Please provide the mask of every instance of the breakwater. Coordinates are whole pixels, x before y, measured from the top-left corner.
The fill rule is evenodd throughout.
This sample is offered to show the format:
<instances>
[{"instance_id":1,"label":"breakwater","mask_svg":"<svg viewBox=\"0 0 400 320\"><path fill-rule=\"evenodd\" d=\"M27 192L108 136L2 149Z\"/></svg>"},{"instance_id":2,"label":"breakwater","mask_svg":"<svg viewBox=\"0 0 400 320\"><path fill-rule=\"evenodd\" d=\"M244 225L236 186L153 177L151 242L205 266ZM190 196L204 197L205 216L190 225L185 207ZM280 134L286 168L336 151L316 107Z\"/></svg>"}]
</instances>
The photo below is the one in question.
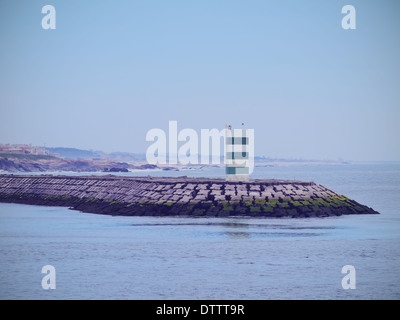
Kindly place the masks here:
<instances>
[{"instance_id":1,"label":"breakwater","mask_svg":"<svg viewBox=\"0 0 400 320\"><path fill-rule=\"evenodd\" d=\"M0 175L0 202L53 206L64 206L84 212L114 215L141 216L230 216L279 217L315 217L336 216L348 214L378 214L374 210L357 202L313 182L282 180L257 179L244 182L233 182L222 179L177 177L176 178L154 177L88 176L16 175Z\"/></svg>"}]
</instances>

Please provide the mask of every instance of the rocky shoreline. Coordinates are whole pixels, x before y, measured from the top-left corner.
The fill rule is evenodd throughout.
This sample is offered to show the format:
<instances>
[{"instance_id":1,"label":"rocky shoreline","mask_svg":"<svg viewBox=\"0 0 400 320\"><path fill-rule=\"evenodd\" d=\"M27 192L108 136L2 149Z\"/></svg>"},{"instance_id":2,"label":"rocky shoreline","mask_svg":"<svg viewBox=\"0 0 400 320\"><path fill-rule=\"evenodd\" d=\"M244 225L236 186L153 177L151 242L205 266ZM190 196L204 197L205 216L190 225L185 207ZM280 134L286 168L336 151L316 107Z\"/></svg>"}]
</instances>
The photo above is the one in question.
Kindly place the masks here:
<instances>
[{"instance_id":1,"label":"rocky shoreline","mask_svg":"<svg viewBox=\"0 0 400 320\"><path fill-rule=\"evenodd\" d=\"M280 180L270 180L258 179L245 182L228 182L223 179L193 178L181 177L174 178L156 177L86 176L19 175L0 175L0 202L50 206L62 206L83 212L113 215L140 216L211 216L215 217L226 216L279 217L318 217L337 216L351 214L378 214L372 209L322 186L311 182Z\"/></svg>"},{"instance_id":2,"label":"rocky shoreline","mask_svg":"<svg viewBox=\"0 0 400 320\"><path fill-rule=\"evenodd\" d=\"M156 165L146 164L133 164L129 163L104 160L87 160L63 159L51 156L20 155L22 158L15 158L18 155L12 155L14 158L3 157L0 153L0 172L3 171L8 173L21 172L27 173L32 172L55 172L59 171L70 172L129 172L129 170L167 169L172 169L167 167L161 168Z\"/></svg>"}]
</instances>

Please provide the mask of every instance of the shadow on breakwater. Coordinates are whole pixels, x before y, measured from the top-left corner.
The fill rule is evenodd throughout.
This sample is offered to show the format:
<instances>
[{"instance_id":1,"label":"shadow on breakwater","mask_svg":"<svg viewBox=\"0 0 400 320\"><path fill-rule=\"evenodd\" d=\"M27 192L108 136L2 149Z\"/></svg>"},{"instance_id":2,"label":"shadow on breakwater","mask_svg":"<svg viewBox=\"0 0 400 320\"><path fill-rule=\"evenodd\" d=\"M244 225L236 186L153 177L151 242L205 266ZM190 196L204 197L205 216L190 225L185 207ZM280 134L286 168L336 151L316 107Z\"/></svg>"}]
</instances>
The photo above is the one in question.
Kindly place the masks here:
<instances>
[{"instance_id":1,"label":"shadow on breakwater","mask_svg":"<svg viewBox=\"0 0 400 320\"><path fill-rule=\"evenodd\" d=\"M130 224L130 226L138 227L159 226L220 226L230 228L249 228L247 227L256 228L264 228L277 229L300 230L328 230L337 229L337 227L331 226L292 226L277 224L258 224L236 223L211 222L203 223L194 223L196 222L186 223L178 222L176 223L140 223Z\"/></svg>"},{"instance_id":2,"label":"shadow on breakwater","mask_svg":"<svg viewBox=\"0 0 400 320\"><path fill-rule=\"evenodd\" d=\"M202 222L198 223L194 222L187 223L181 222L175 223L141 223L129 224L133 227L158 227L185 226L192 227L190 226L205 227L222 227L222 230L209 230L208 233L220 236L227 236L232 239L247 239L265 237L275 238L306 237L317 237L325 234L322 232L315 232L318 231L334 230L339 228L332 226L298 226L279 224L261 224L243 223L221 222ZM280 231L281 230L288 230L288 232ZM303 232L308 230L313 232Z\"/></svg>"}]
</instances>

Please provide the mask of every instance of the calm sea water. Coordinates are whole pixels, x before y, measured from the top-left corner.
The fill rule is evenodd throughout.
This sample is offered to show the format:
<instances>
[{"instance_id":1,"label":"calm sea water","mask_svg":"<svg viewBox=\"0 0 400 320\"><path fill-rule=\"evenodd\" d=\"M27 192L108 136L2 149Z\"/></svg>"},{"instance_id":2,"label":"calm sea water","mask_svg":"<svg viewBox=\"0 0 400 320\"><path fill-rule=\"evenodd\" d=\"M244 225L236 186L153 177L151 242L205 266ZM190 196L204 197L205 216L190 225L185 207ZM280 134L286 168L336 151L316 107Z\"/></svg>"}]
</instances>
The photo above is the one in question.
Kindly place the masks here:
<instances>
[{"instance_id":1,"label":"calm sea water","mask_svg":"<svg viewBox=\"0 0 400 320\"><path fill-rule=\"evenodd\" d=\"M400 293L400 164L379 164L290 166L256 168L254 178L276 178L314 181L377 210L381 215L346 216L330 218L292 219L218 218L126 217L115 217L76 212L68 209L10 204L0 204L0 299L400 299ZM56 271L56 290L44 290L41 285L43 265L53 265ZM353 265L356 271L356 289L343 290L341 283L344 276L341 272L343 265ZM219 168L178 172L154 172L153 175L222 176Z\"/></svg>"}]
</instances>

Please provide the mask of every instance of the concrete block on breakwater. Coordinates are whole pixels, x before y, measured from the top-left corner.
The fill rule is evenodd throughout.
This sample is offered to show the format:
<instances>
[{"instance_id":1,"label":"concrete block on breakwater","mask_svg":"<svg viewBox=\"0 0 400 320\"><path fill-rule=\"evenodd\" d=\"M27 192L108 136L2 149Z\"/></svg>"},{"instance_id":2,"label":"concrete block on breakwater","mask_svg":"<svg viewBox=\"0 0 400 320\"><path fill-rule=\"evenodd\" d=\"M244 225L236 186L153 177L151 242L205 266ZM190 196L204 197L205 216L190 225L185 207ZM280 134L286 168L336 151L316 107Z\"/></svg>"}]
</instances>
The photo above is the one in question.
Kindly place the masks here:
<instances>
[{"instance_id":1,"label":"concrete block on breakwater","mask_svg":"<svg viewBox=\"0 0 400 320\"><path fill-rule=\"evenodd\" d=\"M52 206L65 206L85 212L114 215L141 216L242 216L265 217L314 217L337 216L348 214L378 214L372 209L322 186L311 182L285 180L256 179L244 182L227 181L223 179L178 177L174 178L156 177L86 176L17 175L0 175L0 202L17 203Z\"/></svg>"}]
</instances>

